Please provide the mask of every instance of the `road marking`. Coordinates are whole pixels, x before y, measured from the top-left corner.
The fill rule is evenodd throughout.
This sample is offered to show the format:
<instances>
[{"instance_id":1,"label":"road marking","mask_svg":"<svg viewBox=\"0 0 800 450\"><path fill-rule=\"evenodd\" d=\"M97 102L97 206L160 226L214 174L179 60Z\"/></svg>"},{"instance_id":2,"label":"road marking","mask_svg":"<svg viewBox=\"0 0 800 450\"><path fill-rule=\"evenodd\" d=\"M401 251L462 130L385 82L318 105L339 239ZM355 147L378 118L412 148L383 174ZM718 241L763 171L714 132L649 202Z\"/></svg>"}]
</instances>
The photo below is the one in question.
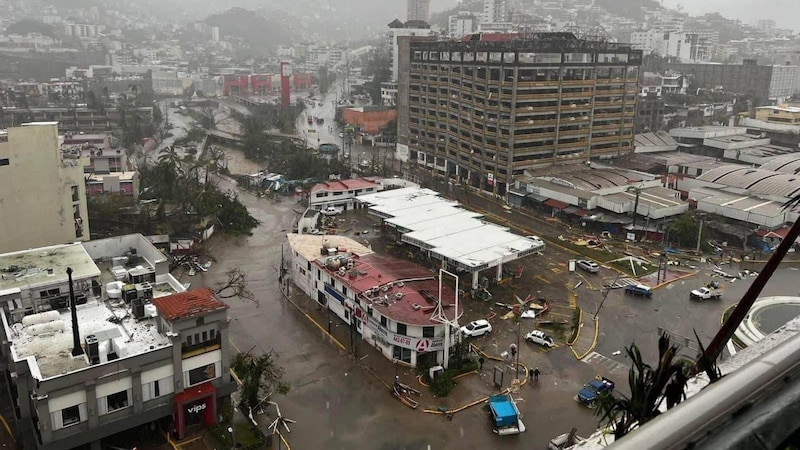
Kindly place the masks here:
<instances>
[{"instance_id":1,"label":"road marking","mask_svg":"<svg viewBox=\"0 0 800 450\"><path fill-rule=\"evenodd\" d=\"M548 315L567 318L572 318L572 314L561 313L557 313L552 311L548 311Z\"/></svg>"},{"instance_id":2,"label":"road marking","mask_svg":"<svg viewBox=\"0 0 800 450\"><path fill-rule=\"evenodd\" d=\"M546 284L550 284L550 281L549 281L540 275L536 275L534 278Z\"/></svg>"},{"instance_id":3,"label":"road marking","mask_svg":"<svg viewBox=\"0 0 800 450\"><path fill-rule=\"evenodd\" d=\"M605 370L609 373L618 374L623 374L628 372L628 367L625 365L615 360L593 351L581 360L584 362L595 368L601 368Z\"/></svg>"},{"instance_id":4,"label":"road marking","mask_svg":"<svg viewBox=\"0 0 800 450\"><path fill-rule=\"evenodd\" d=\"M550 269L550 270L555 273L561 273L562 271L562 269L557 267L554 267Z\"/></svg>"}]
</instances>

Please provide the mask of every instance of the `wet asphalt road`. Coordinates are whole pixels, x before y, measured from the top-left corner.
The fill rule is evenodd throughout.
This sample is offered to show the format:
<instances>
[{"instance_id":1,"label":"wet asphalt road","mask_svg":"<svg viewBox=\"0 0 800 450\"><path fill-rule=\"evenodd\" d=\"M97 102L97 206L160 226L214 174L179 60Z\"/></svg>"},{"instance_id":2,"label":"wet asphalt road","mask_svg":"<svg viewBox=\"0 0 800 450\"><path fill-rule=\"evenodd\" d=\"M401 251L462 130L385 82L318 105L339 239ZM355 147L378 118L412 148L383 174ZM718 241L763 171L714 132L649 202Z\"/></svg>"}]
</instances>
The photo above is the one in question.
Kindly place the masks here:
<instances>
[{"instance_id":1,"label":"wet asphalt road","mask_svg":"<svg viewBox=\"0 0 800 450\"><path fill-rule=\"evenodd\" d=\"M278 289L277 273L286 232L291 229L298 206L288 198L277 204L242 192L239 197L261 223L252 236L215 241L211 251L217 259L210 271L185 280L197 285L209 285L223 278L226 269L239 266L247 272L251 290L256 294L258 304L229 299L230 337L237 350L247 351L254 347L261 351L275 351L292 387L289 395L277 399L285 416L298 421L287 438L294 449L436 449L495 448L501 441L504 448L516 449L545 448L549 439L576 426L583 435L596 429L596 421L591 412L574 402L573 397L583 383L597 372L588 365L577 361L566 347L545 354L523 346L521 353L523 363L539 365L543 373L538 386L524 386L517 397L529 431L520 436L498 437L491 432L486 411L478 406L456 415L452 421L403 406L388 393L385 387L369 375L354 361L341 354L337 348L324 341L319 331L283 299ZM391 379L391 363L372 354L370 363L384 368L385 382ZM472 377L471 384L488 383L487 378ZM220 182L222 189L236 189L228 182ZM465 392L465 398L472 399L478 396ZM481 345L493 346L487 339Z\"/></svg>"}]
</instances>

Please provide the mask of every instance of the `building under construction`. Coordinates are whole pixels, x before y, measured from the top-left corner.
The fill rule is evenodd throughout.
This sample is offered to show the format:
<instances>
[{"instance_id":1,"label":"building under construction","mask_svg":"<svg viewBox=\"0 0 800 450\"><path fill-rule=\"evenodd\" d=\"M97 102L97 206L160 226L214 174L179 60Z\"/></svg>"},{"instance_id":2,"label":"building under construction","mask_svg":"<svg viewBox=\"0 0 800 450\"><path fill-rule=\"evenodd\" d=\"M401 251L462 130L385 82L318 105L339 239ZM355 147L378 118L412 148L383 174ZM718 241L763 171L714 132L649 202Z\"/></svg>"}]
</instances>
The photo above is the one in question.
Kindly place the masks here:
<instances>
[{"instance_id":1,"label":"building under construction","mask_svg":"<svg viewBox=\"0 0 800 450\"><path fill-rule=\"evenodd\" d=\"M401 43L398 106L398 155L438 173L503 196L514 178L530 168L587 161L591 158L610 158L633 151L634 123L642 52L624 44L612 43L602 39L581 39L570 33L551 33L470 35L459 41L427 41L410 38Z\"/></svg>"}]
</instances>

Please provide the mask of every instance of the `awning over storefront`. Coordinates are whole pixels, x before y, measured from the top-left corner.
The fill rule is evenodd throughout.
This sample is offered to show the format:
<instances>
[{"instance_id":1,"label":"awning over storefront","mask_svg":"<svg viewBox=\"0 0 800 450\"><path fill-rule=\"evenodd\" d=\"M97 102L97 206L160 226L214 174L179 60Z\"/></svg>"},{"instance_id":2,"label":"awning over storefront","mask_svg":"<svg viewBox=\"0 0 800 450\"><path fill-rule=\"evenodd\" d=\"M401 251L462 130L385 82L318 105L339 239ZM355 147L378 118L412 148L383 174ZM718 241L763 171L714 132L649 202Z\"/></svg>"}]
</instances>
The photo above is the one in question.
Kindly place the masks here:
<instances>
[{"instance_id":1,"label":"awning over storefront","mask_svg":"<svg viewBox=\"0 0 800 450\"><path fill-rule=\"evenodd\" d=\"M527 197L527 198L539 203L545 203L548 199L549 198L533 194L529 194Z\"/></svg>"},{"instance_id":2,"label":"awning over storefront","mask_svg":"<svg viewBox=\"0 0 800 450\"><path fill-rule=\"evenodd\" d=\"M522 190L515 189L511 189L510 191L509 189L509 194L517 196L524 197L527 195L527 192Z\"/></svg>"},{"instance_id":3,"label":"awning over storefront","mask_svg":"<svg viewBox=\"0 0 800 450\"><path fill-rule=\"evenodd\" d=\"M569 206L567 203L553 199L549 199L543 203L546 205L552 207L559 210L563 210Z\"/></svg>"},{"instance_id":4,"label":"awning over storefront","mask_svg":"<svg viewBox=\"0 0 800 450\"><path fill-rule=\"evenodd\" d=\"M587 215L586 211L575 206L569 206L565 208L564 207L563 211L568 214L572 214L581 217L583 217Z\"/></svg>"}]
</instances>

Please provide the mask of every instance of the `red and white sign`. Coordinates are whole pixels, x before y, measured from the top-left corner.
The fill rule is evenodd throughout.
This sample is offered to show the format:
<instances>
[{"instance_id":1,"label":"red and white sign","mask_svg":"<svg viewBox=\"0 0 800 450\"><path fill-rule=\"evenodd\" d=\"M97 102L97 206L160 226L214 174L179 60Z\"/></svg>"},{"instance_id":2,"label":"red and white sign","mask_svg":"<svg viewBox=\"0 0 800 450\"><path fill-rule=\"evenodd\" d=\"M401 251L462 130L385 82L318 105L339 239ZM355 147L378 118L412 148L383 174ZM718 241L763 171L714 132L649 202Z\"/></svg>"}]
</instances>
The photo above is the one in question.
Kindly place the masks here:
<instances>
[{"instance_id":1,"label":"red and white sign","mask_svg":"<svg viewBox=\"0 0 800 450\"><path fill-rule=\"evenodd\" d=\"M424 339L420 339L417 341L416 348L417 352L422 353L427 352L431 345L431 340L427 339L422 338Z\"/></svg>"}]
</instances>

